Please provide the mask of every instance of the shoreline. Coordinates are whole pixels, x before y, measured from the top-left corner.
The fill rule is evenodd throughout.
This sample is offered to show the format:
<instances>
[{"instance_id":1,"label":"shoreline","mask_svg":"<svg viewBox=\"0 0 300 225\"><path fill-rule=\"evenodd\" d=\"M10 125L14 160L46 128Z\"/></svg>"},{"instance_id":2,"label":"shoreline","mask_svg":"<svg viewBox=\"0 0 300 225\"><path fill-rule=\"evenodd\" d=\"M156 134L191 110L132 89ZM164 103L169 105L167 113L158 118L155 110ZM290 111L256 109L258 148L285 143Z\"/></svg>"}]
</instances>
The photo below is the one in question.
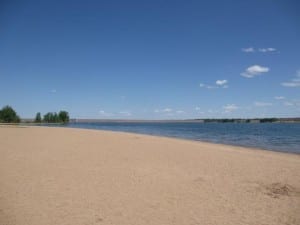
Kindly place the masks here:
<instances>
[{"instance_id":1,"label":"shoreline","mask_svg":"<svg viewBox=\"0 0 300 225\"><path fill-rule=\"evenodd\" d=\"M253 151L251 150L259 151L280 153L287 154L291 154L295 155L300 156L300 153L284 151L275 150L259 148L240 145L227 144L223 143L218 143L209 141L201 140L196 140L185 138L176 137L159 135L153 134L146 134L134 132L126 131L119 131L100 129L72 127L49 126L45 125L40 125L31 124L33 125L24 124L20 125L16 124L8 124L10 125L4 124L0 124L0 128L3 127L12 127L12 128L16 127L25 128L36 127L49 128L70 129L86 131L87 130L95 131L106 132L114 134L136 135L146 136L151 137L175 140L191 142L209 144L216 145L222 147L229 147L247 150Z\"/></svg>"},{"instance_id":2,"label":"shoreline","mask_svg":"<svg viewBox=\"0 0 300 225\"><path fill-rule=\"evenodd\" d=\"M140 133L132 131L119 131L102 129L86 128L78 127L58 126L49 126L41 124L36 125L35 124L27 126L30 127L44 127L63 128L77 129L88 130L98 130L98 131L122 133L145 135L146 136L158 137L182 140L190 141L195 142L216 144L217 145L222 145L241 148L250 149L257 151L268 151L282 153L287 154L291 154L300 155L300 152L296 152L292 151L276 149L276 150L269 148L256 147L252 146L248 146L240 144L233 144L227 143L215 142L208 140L198 140L190 138L186 138L177 136L169 136L165 135L153 134ZM21 126L26 126L26 124L25 124Z\"/></svg>"},{"instance_id":3,"label":"shoreline","mask_svg":"<svg viewBox=\"0 0 300 225\"><path fill-rule=\"evenodd\" d=\"M87 130L91 130L103 132L110 132L118 134L127 134L138 135L154 137L161 138L173 139L178 140L194 142L199 143L204 143L223 146L227 146L235 148L242 148L246 150L264 151L271 152L287 154L290 154L300 156L300 153L296 152L279 150L269 149L250 146L234 144L220 143L207 140L198 140L180 137L159 135L153 134L148 134L140 133L132 131L122 131L108 130L102 129L84 128L78 127L58 126L54 126L60 124L51 124L48 126L49 124L0 124L0 128L3 127L18 127L27 128L34 127L55 128L63 128L72 129Z\"/></svg>"},{"instance_id":4,"label":"shoreline","mask_svg":"<svg viewBox=\"0 0 300 225\"><path fill-rule=\"evenodd\" d=\"M210 143L181 139L132 133L63 127L0 127L0 224L8 224L21 225L25 224L38 225L67 224L77 225L86 224L129 224L144 225L153 224L179 225L202 224L286 224L295 225L300 223L300 181L299 177L300 165L300 155L287 153Z\"/></svg>"},{"instance_id":5,"label":"shoreline","mask_svg":"<svg viewBox=\"0 0 300 225\"><path fill-rule=\"evenodd\" d=\"M110 132L118 134L128 134L154 137L158 138L162 138L174 140L185 141L189 142L202 143L216 145L223 147L225 146L229 147L236 148L243 150L248 150L253 151L251 150L259 151L281 153L286 154L290 154L298 156L300 156L300 153L294 152L276 150L259 148L255 147L248 146L238 145L229 144L212 142L213 141L197 140L192 139L177 137L167 136L152 134L146 134L134 132L126 131L121 131L107 130L101 129L83 128L67 127L45 126L41 126L39 127L60 128L76 129L85 130L91 130L105 132Z\"/></svg>"},{"instance_id":6,"label":"shoreline","mask_svg":"<svg viewBox=\"0 0 300 225\"><path fill-rule=\"evenodd\" d=\"M255 147L242 145L238 145L223 143L219 143L211 141L201 140L197 140L186 138L167 136L152 134L145 134L136 132L126 131L118 131L101 129L85 128L76 127L58 126L49 126L42 124L29 124L31 125L25 124L0 124L0 128L3 127L12 127L28 128L32 127L51 128L67 129L84 130L82 131L88 130L104 132L120 134L139 135L147 137L147 136L151 137L160 138L183 141L208 144L216 145L222 147L229 147L245 151L259 151L283 154L287 154L291 155L300 156L300 153L296 152L279 150L275 150L271 149Z\"/></svg>"}]
</instances>

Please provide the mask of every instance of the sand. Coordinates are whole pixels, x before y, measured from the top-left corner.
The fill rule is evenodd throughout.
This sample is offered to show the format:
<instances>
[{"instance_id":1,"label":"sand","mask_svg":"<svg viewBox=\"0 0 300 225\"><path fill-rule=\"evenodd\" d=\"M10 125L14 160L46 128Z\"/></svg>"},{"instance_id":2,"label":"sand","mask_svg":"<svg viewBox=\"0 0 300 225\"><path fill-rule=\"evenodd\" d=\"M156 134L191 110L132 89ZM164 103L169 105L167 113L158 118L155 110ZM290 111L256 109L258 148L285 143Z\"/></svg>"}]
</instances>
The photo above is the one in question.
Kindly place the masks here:
<instances>
[{"instance_id":1,"label":"sand","mask_svg":"<svg viewBox=\"0 0 300 225\"><path fill-rule=\"evenodd\" d=\"M215 144L115 132L61 128L27 127L16 127L0 126L0 225L91 225L95 224L128 225L180 225L215 224L233 225L240 224L267 225L276 224L285 225L300 224L300 155L288 154Z\"/></svg>"}]
</instances>

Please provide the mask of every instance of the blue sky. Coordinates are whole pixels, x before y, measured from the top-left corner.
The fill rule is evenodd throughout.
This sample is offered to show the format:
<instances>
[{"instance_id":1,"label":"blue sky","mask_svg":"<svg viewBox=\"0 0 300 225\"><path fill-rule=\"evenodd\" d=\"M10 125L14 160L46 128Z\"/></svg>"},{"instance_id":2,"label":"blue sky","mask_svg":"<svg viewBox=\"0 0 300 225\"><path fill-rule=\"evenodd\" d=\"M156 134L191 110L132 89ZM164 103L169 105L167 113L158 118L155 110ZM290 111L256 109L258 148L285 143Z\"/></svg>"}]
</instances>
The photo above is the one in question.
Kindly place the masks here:
<instances>
[{"instance_id":1,"label":"blue sky","mask_svg":"<svg viewBox=\"0 0 300 225\"><path fill-rule=\"evenodd\" d=\"M300 1L279 0L225 1L94 1L56 1L0 1L0 107L9 104L24 118L33 118L38 111L44 114L50 111L68 110L72 118L174 119L197 118L227 118L240 117L244 118L263 117L289 117L300 116Z\"/></svg>"}]
</instances>

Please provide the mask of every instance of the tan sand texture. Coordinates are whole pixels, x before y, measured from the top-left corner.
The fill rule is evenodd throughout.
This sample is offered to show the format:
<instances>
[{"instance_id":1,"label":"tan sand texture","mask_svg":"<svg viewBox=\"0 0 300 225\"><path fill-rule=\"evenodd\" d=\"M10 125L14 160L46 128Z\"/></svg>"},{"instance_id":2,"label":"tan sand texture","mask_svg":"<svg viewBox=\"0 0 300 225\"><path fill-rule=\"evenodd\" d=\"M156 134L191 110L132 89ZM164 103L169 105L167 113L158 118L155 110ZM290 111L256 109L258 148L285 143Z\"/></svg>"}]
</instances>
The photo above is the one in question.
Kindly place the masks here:
<instances>
[{"instance_id":1,"label":"tan sand texture","mask_svg":"<svg viewBox=\"0 0 300 225\"><path fill-rule=\"evenodd\" d=\"M236 225L240 224L265 225L300 225L300 155L288 154L229 146L141 135L112 132L63 128L23 127L15 127L1 126L0 131L0 225L147 225Z\"/></svg>"}]
</instances>

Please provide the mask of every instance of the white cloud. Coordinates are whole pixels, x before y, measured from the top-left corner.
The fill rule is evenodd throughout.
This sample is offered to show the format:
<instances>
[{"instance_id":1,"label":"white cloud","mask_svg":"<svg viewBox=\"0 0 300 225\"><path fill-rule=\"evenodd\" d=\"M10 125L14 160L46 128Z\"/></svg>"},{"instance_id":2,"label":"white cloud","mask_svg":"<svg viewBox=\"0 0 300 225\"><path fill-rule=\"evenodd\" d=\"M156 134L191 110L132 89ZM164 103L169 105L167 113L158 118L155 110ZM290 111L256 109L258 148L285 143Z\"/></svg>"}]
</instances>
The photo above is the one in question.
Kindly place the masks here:
<instances>
[{"instance_id":1,"label":"white cloud","mask_svg":"<svg viewBox=\"0 0 300 225\"><path fill-rule=\"evenodd\" d=\"M166 108L161 111L163 112L170 112L174 111L170 108Z\"/></svg>"},{"instance_id":2,"label":"white cloud","mask_svg":"<svg viewBox=\"0 0 300 225\"><path fill-rule=\"evenodd\" d=\"M211 89L218 88L215 86L207 85L203 83L199 83L201 84L199 86L202 88Z\"/></svg>"},{"instance_id":3,"label":"white cloud","mask_svg":"<svg viewBox=\"0 0 300 225\"><path fill-rule=\"evenodd\" d=\"M168 107L166 108L160 109L156 109L155 108L154 113L157 113L157 115L163 116L176 118L182 116L186 114L187 113L183 110L179 109L174 110L176 109L168 108Z\"/></svg>"},{"instance_id":4,"label":"white cloud","mask_svg":"<svg viewBox=\"0 0 300 225\"><path fill-rule=\"evenodd\" d=\"M267 67L262 66L258 65L254 65L249 67L245 70L246 71L240 74L240 75L245 77L248 78L252 78L256 76L263 74L261 73L266 73L270 71L271 70Z\"/></svg>"},{"instance_id":5,"label":"white cloud","mask_svg":"<svg viewBox=\"0 0 300 225\"><path fill-rule=\"evenodd\" d=\"M234 104L228 104L225 106L223 106L223 108L226 113L230 113L238 109L238 108L239 107Z\"/></svg>"},{"instance_id":6,"label":"white cloud","mask_svg":"<svg viewBox=\"0 0 300 225\"><path fill-rule=\"evenodd\" d=\"M267 48L259 48L258 51L261 52L265 53L268 52L274 52L278 50L274 48L269 48L271 47Z\"/></svg>"},{"instance_id":7,"label":"white cloud","mask_svg":"<svg viewBox=\"0 0 300 225\"><path fill-rule=\"evenodd\" d=\"M202 88L211 89L224 88L228 88L229 86L227 85L228 81L226 80L218 80L214 83L217 85L207 85L203 83L200 83L199 87L200 86Z\"/></svg>"},{"instance_id":8,"label":"white cloud","mask_svg":"<svg viewBox=\"0 0 300 225\"><path fill-rule=\"evenodd\" d=\"M217 80L216 83L216 85L222 86L226 84L227 83L229 82L226 80Z\"/></svg>"},{"instance_id":9,"label":"white cloud","mask_svg":"<svg viewBox=\"0 0 300 225\"><path fill-rule=\"evenodd\" d=\"M185 113L185 112L181 110L177 110L176 112L177 114L181 114Z\"/></svg>"},{"instance_id":10,"label":"white cloud","mask_svg":"<svg viewBox=\"0 0 300 225\"><path fill-rule=\"evenodd\" d=\"M56 89L52 89L50 92L52 93L56 93L58 91Z\"/></svg>"},{"instance_id":11,"label":"white cloud","mask_svg":"<svg viewBox=\"0 0 300 225\"><path fill-rule=\"evenodd\" d=\"M198 114L205 114L205 112L200 110L202 109L201 108L197 106L196 108L195 106L195 110L196 110Z\"/></svg>"},{"instance_id":12,"label":"white cloud","mask_svg":"<svg viewBox=\"0 0 300 225\"><path fill-rule=\"evenodd\" d=\"M275 96L274 99L278 100L282 100L286 98L283 96Z\"/></svg>"},{"instance_id":13,"label":"white cloud","mask_svg":"<svg viewBox=\"0 0 300 225\"><path fill-rule=\"evenodd\" d=\"M112 115L114 114L106 112L103 110L99 110L99 114L102 116L106 117L110 116L114 116Z\"/></svg>"},{"instance_id":14,"label":"white cloud","mask_svg":"<svg viewBox=\"0 0 300 225\"><path fill-rule=\"evenodd\" d=\"M242 48L241 50L246 53L250 53L259 52L263 53L272 52L277 52L279 51L275 48L270 47L266 48L260 48L256 49L252 47L248 47L250 48Z\"/></svg>"},{"instance_id":15,"label":"white cloud","mask_svg":"<svg viewBox=\"0 0 300 225\"><path fill-rule=\"evenodd\" d=\"M300 87L300 70L298 70L296 74L296 78L293 79L287 82L285 82L281 83L282 86L287 87Z\"/></svg>"},{"instance_id":16,"label":"white cloud","mask_svg":"<svg viewBox=\"0 0 300 225\"><path fill-rule=\"evenodd\" d=\"M284 102L284 105L287 106L293 106L295 105L291 102Z\"/></svg>"},{"instance_id":17,"label":"white cloud","mask_svg":"<svg viewBox=\"0 0 300 225\"><path fill-rule=\"evenodd\" d=\"M254 105L257 107L265 107L272 106L272 103L266 102L254 102Z\"/></svg>"},{"instance_id":18,"label":"white cloud","mask_svg":"<svg viewBox=\"0 0 300 225\"><path fill-rule=\"evenodd\" d=\"M241 49L242 51L247 53L251 53L255 52L255 49L252 47L248 47L250 48L243 48Z\"/></svg>"},{"instance_id":19,"label":"white cloud","mask_svg":"<svg viewBox=\"0 0 300 225\"><path fill-rule=\"evenodd\" d=\"M169 113L173 112L173 109L169 108L166 108L162 109L155 109L154 112L157 113Z\"/></svg>"},{"instance_id":20,"label":"white cloud","mask_svg":"<svg viewBox=\"0 0 300 225\"><path fill-rule=\"evenodd\" d=\"M214 86L207 85L206 88L209 89L214 89L218 87Z\"/></svg>"},{"instance_id":21,"label":"white cloud","mask_svg":"<svg viewBox=\"0 0 300 225\"><path fill-rule=\"evenodd\" d=\"M285 82L281 83L282 86L289 87L300 87L300 82Z\"/></svg>"},{"instance_id":22,"label":"white cloud","mask_svg":"<svg viewBox=\"0 0 300 225\"><path fill-rule=\"evenodd\" d=\"M128 116L132 116L132 113L129 111L122 111L113 113L107 112L103 110L99 110L99 112L97 112L101 115L99 116L108 117L116 117L117 115Z\"/></svg>"},{"instance_id":23,"label":"white cloud","mask_svg":"<svg viewBox=\"0 0 300 225\"><path fill-rule=\"evenodd\" d=\"M131 112L127 111L121 111L118 113L124 116L131 116L132 115Z\"/></svg>"},{"instance_id":24,"label":"white cloud","mask_svg":"<svg viewBox=\"0 0 300 225\"><path fill-rule=\"evenodd\" d=\"M218 113L219 113L218 110L214 110L210 109L206 111L211 114Z\"/></svg>"},{"instance_id":25,"label":"white cloud","mask_svg":"<svg viewBox=\"0 0 300 225\"><path fill-rule=\"evenodd\" d=\"M300 100L291 100L293 101L285 102L284 103L285 106L289 106L300 107Z\"/></svg>"}]
</instances>

